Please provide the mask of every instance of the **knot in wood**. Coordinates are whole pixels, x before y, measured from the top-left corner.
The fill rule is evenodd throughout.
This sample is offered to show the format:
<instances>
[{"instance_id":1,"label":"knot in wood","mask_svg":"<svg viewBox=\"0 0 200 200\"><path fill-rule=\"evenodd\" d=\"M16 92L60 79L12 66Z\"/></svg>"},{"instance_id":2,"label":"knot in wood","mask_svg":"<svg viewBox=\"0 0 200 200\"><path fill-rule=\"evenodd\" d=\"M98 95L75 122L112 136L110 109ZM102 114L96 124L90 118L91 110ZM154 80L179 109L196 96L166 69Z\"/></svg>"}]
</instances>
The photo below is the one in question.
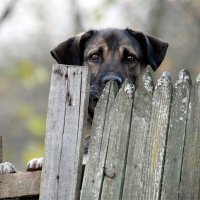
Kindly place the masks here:
<instances>
[{"instance_id":1,"label":"knot in wood","mask_svg":"<svg viewBox=\"0 0 200 200\"><path fill-rule=\"evenodd\" d=\"M60 68L56 68L55 70L54 68L54 73L57 74L61 76L63 76L63 73Z\"/></svg>"},{"instance_id":2,"label":"knot in wood","mask_svg":"<svg viewBox=\"0 0 200 200\"><path fill-rule=\"evenodd\" d=\"M104 166L103 172L105 177L112 179L115 178L116 175L114 171L113 170L109 170L105 167Z\"/></svg>"},{"instance_id":3,"label":"knot in wood","mask_svg":"<svg viewBox=\"0 0 200 200\"><path fill-rule=\"evenodd\" d=\"M67 93L66 98L66 100L68 104L68 106L72 106L72 96L71 98L70 93Z\"/></svg>"}]
</instances>

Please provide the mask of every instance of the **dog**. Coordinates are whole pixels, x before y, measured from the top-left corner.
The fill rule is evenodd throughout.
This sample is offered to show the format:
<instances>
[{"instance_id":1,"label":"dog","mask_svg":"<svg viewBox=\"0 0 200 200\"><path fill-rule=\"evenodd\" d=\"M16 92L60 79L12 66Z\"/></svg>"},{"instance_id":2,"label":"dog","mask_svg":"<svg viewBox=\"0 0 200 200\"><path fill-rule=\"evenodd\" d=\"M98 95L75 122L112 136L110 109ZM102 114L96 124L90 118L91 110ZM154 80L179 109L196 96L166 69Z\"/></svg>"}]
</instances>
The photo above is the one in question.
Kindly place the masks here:
<instances>
[{"instance_id":1,"label":"dog","mask_svg":"<svg viewBox=\"0 0 200 200\"><path fill-rule=\"evenodd\" d=\"M165 56L167 50L168 44L161 40L152 36L143 33L139 31L135 31L130 29L118 29L108 28L110 29L96 30L91 30L69 39L63 42L51 51L51 54L56 61L60 64L73 65L81 65L88 66L91 71L90 96L89 101L89 114L93 119L94 109L106 83L111 80L116 81L120 87L126 78L130 79L134 84L136 88L138 85L147 65L150 65L154 71L159 67Z\"/></svg>"},{"instance_id":2,"label":"dog","mask_svg":"<svg viewBox=\"0 0 200 200\"><path fill-rule=\"evenodd\" d=\"M51 51L51 54L56 61L60 64L73 65L81 65L88 66L91 72L90 92L88 113L91 118L93 118L95 106L107 82L112 80L117 82L119 88L127 78L133 82L136 88L138 86L147 66L150 65L155 72L165 57L168 46L168 43L162 40L144 33L140 31L136 31L131 29L126 29L106 28L108 29L96 30L91 30L73 37L61 43ZM41 159L34 159L28 163L28 170L35 170L42 167L42 160Z\"/></svg>"}]
</instances>

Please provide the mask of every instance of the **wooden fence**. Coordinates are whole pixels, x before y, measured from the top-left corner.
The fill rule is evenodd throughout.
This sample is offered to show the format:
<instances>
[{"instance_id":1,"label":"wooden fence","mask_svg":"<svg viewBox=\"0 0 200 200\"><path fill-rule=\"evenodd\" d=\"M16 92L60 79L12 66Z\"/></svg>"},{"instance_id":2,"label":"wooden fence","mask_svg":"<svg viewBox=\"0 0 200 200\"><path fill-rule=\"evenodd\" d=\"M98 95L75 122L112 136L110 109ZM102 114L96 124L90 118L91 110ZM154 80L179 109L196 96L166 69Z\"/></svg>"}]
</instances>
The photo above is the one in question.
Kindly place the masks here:
<instances>
[{"instance_id":1,"label":"wooden fence","mask_svg":"<svg viewBox=\"0 0 200 200\"><path fill-rule=\"evenodd\" d=\"M96 107L92 128L88 162L85 168L83 180L81 185L82 165L83 133L85 129L88 99L89 73L86 67L67 67L63 65L55 65L53 69L48 109L45 148L45 160L40 181L34 181L41 200L74 200L78 199L85 200L134 200L200 200L200 74L193 87L190 76L187 70L182 70L177 81L173 86L168 74L164 72L154 88L151 76L147 71L143 80L135 92L133 85L126 80L118 93L117 85L113 82L108 82ZM0 175L0 198L17 197L21 195L11 195L11 188L17 189L20 184L12 186L12 181L9 186L5 180L18 175L18 173L9 175ZM30 196L30 191L20 196ZM39 172L32 176L40 176ZM33 177L28 180L33 182Z\"/></svg>"}]
</instances>

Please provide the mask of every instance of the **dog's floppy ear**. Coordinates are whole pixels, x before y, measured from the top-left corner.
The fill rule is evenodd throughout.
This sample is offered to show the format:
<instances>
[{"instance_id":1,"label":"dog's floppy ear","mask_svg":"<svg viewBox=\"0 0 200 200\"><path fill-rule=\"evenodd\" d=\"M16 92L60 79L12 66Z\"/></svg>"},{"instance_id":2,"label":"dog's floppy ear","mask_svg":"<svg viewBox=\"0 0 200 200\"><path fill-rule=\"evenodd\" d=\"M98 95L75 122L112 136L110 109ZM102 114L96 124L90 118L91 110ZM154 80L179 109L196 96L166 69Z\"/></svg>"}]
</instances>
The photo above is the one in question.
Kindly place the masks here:
<instances>
[{"instance_id":1,"label":"dog's floppy ear","mask_svg":"<svg viewBox=\"0 0 200 200\"><path fill-rule=\"evenodd\" d=\"M94 31L90 31L83 33L82 33L63 42L58 45L58 46L51 50L51 54L54 59L60 64L75 65L80 65L82 61L83 45L92 35Z\"/></svg>"},{"instance_id":2,"label":"dog's floppy ear","mask_svg":"<svg viewBox=\"0 0 200 200\"><path fill-rule=\"evenodd\" d=\"M145 53L146 64L152 65L151 66L154 71L156 71L159 66L162 62L164 58L168 47L168 43L161 40L152 36L145 34L139 31L134 31L130 29L127 29L129 33L134 36L134 38L138 40L138 41L141 45Z\"/></svg>"}]
</instances>

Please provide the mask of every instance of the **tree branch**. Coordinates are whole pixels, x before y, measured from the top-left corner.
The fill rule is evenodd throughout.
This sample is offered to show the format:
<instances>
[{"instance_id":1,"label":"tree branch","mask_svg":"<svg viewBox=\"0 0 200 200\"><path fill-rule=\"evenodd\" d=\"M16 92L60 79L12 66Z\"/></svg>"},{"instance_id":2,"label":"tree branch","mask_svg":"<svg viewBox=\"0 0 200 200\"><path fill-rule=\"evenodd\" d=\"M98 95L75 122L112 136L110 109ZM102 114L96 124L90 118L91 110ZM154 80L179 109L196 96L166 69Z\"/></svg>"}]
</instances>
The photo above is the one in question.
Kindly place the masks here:
<instances>
[{"instance_id":1,"label":"tree branch","mask_svg":"<svg viewBox=\"0 0 200 200\"><path fill-rule=\"evenodd\" d=\"M19 0L12 0L6 7L1 16L0 17L0 25L2 25L2 24L8 17L12 12L16 5L18 1Z\"/></svg>"}]
</instances>

